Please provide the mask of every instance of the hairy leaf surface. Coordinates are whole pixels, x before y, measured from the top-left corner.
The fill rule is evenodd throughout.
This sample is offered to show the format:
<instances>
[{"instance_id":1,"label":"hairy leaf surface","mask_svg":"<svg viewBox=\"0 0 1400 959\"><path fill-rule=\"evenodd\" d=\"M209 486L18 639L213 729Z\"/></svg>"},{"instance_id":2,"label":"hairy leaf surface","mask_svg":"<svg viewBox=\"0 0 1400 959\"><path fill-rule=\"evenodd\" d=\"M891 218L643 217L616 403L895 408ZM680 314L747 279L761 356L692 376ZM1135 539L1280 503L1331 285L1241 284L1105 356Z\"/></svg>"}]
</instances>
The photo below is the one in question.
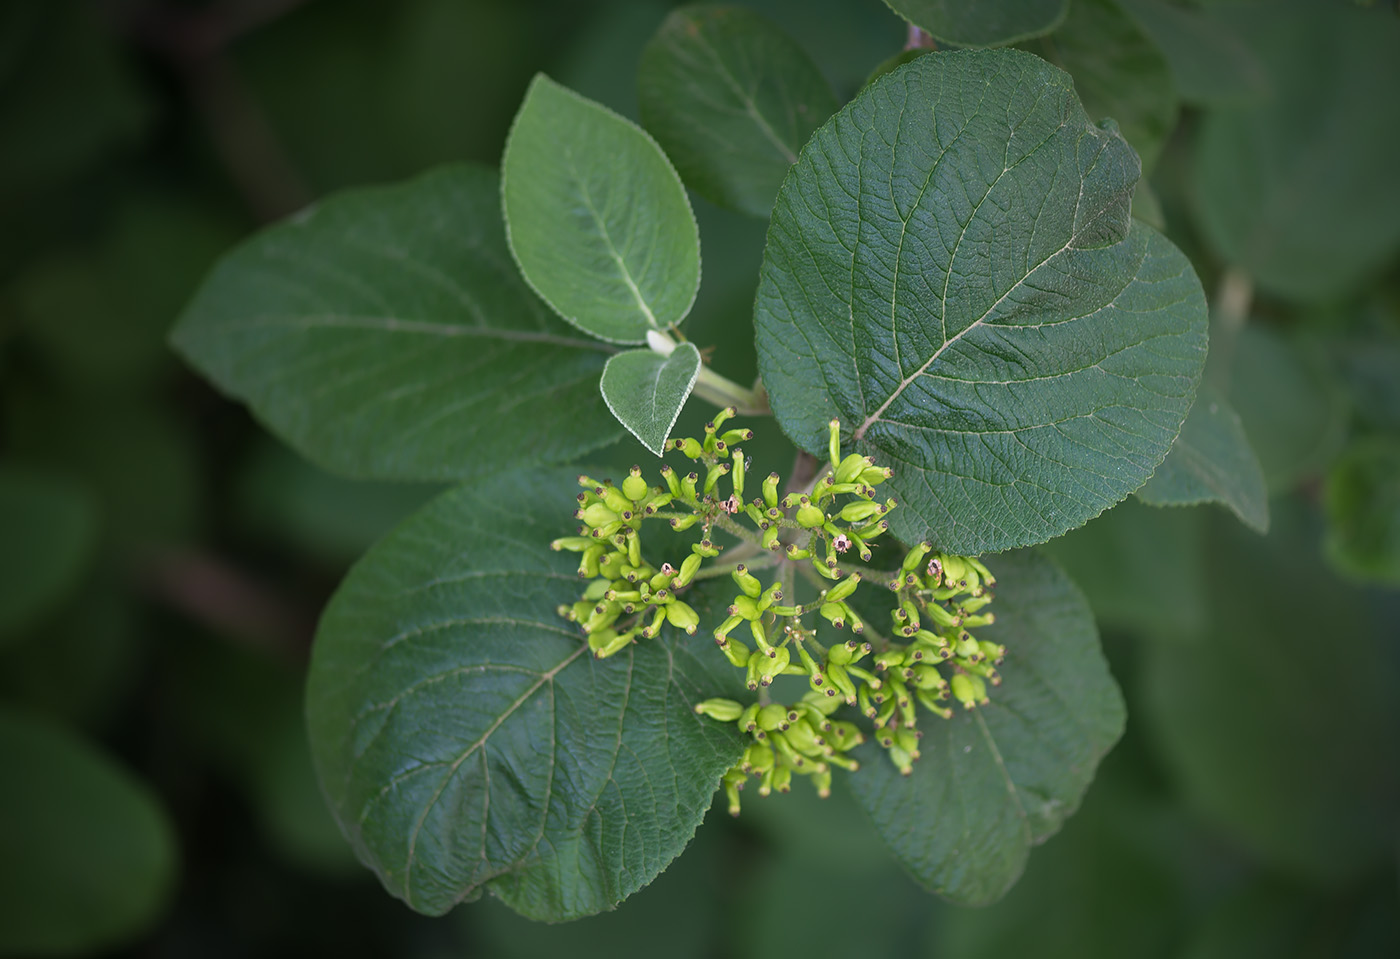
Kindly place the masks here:
<instances>
[{"instance_id":1,"label":"hairy leaf surface","mask_svg":"<svg viewBox=\"0 0 1400 959\"><path fill-rule=\"evenodd\" d=\"M1142 485L1166 454L1189 409L1205 358L1207 315L1201 287L1185 257L1161 235L1129 217L1138 159L1118 134L1089 123L1066 73L1023 51L963 51L923 56L873 83L814 136L779 194L769 231L755 314L760 367L773 409L787 435L810 452L823 450L829 419L839 416L856 449L894 467L890 490L908 507L894 514L894 529L906 542L930 538L950 550L973 553L1039 543L1085 522Z\"/></svg>"},{"instance_id":2,"label":"hairy leaf surface","mask_svg":"<svg viewBox=\"0 0 1400 959\"><path fill-rule=\"evenodd\" d=\"M247 403L269 428L310 459L331 471L363 478L420 480L460 478L503 463L564 462L620 435L597 391L596 382L610 351L562 323L527 289L511 261L501 226L497 175L484 168L461 165L442 168L399 185L346 192L252 238L221 260L183 315L172 336L175 348L225 392Z\"/></svg>"},{"instance_id":3,"label":"hairy leaf surface","mask_svg":"<svg viewBox=\"0 0 1400 959\"><path fill-rule=\"evenodd\" d=\"M979 631L977 636L1007 645L1002 685L990 689L991 703L945 720L920 712L921 754L908 777L902 776L874 744L863 747L862 768L849 778L853 791L896 856L920 884L946 898L964 904L987 904L1000 898L1021 875L1032 846L1046 840L1076 810L1098 764L1122 733L1125 717L1122 697L1104 662L1091 612L1082 594L1052 562L1032 553L996 557L996 624Z\"/></svg>"},{"instance_id":4,"label":"hairy leaf surface","mask_svg":"<svg viewBox=\"0 0 1400 959\"><path fill-rule=\"evenodd\" d=\"M558 616L557 606L576 601L581 588L575 554L551 552L550 539L571 532L575 474L511 472L443 494L385 538L354 568L326 610L318 634L307 692L312 749L322 784L344 833L389 891L420 912L437 915L488 890L527 917L558 921L607 910L652 880L684 848L708 808L721 774L743 752L737 731L694 715L697 700L733 692L737 677L706 635L664 634L605 660L593 660L578 629Z\"/></svg>"},{"instance_id":5,"label":"hairy leaf surface","mask_svg":"<svg viewBox=\"0 0 1400 959\"><path fill-rule=\"evenodd\" d=\"M694 385L701 363L699 351L691 342L680 343L668 357L649 349L630 350L616 355L607 362L600 384L603 397L616 418L652 452L660 456L670 432Z\"/></svg>"}]
</instances>

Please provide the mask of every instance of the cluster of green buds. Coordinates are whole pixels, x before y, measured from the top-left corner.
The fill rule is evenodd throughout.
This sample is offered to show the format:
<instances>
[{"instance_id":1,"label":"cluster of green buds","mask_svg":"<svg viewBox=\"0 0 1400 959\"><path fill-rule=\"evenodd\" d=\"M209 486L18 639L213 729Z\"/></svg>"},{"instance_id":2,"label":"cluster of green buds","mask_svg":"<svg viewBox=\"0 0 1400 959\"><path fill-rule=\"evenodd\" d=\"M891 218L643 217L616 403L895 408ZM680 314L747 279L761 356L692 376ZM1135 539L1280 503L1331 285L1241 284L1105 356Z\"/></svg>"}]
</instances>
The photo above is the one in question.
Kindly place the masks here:
<instances>
[{"instance_id":1,"label":"cluster of green buds","mask_svg":"<svg viewBox=\"0 0 1400 959\"><path fill-rule=\"evenodd\" d=\"M579 576L589 580L578 603L560 607L560 615L580 625L599 659L656 635L664 622L695 634L700 616L679 596L695 580L729 575L737 588L724 619L714 630L715 643L757 696L747 705L731 699L710 699L696 705L696 713L734 724L752 740L740 762L723 776L731 812L738 814L740 790L751 775L760 777L760 795L788 791L794 775L809 776L819 795L828 795L833 768L858 769L848 751L866 739L856 725L833 717L843 706L854 707L874 722L876 740L905 775L919 756L918 710L951 719L953 700L969 710L987 702L987 686L997 686L1004 647L974 637L971 630L990 624L993 576L976 558L936 552L925 542L906 552L899 570L886 572L851 568L850 559L872 560L870 543L885 533L895 499L878 500L876 490L891 474L861 454L840 455L840 422L830 422L830 465L805 490L780 494L777 473L758 483L760 495L745 501L748 460L735 444L752 438L751 430L722 428L735 412L728 408L706 425L704 437L671 440L670 447L697 465L684 476L663 465L660 484L650 486L635 466L620 486L580 476L578 536L555 540L552 547L580 553ZM677 532L697 528L699 537L679 564L650 562L642 547L641 527L649 519L665 520ZM885 578L895 597L889 637L863 621L848 601L870 577ZM785 704L770 701L769 688L779 676L804 677L809 688L799 700ZM810 616L852 636L824 645L806 621ZM718 529L740 541L728 562L702 566L725 548L714 541ZM800 575L816 589L813 601L795 605L795 578ZM769 584L754 573L774 572Z\"/></svg>"}]
</instances>

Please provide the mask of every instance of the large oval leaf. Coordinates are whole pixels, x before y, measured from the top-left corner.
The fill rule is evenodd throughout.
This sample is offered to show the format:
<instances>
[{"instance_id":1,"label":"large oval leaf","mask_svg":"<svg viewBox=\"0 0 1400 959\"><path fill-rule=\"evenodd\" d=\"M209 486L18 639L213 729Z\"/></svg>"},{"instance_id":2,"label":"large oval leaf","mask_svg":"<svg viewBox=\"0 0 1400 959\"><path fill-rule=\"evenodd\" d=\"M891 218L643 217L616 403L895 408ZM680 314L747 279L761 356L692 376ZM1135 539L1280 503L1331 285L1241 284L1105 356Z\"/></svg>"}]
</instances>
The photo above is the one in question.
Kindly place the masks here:
<instances>
[{"instance_id":1,"label":"large oval leaf","mask_svg":"<svg viewBox=\"0 0 1400 959\"><path fill-rule=\"evenodd\" d=\"M962 51L923 56L873 83L813 137L781 189L770 227L755 315L760 368L778 422L796 443L814 453L824 449L828 420L839 416L860 450L893 467L892 492L909 507L895 513L895 531L908 542L931 538L951 550L972 553L1035 544L1081 524L1141 486L1167 453L1190 406L1205 358L1207 315L1201 287L1184 255L1156 232L1129 217L1138 159L1116 132L1090 124L1065 73L1021 51Z\"/></svg>"},{"instance_id":2,"label":"large oval leaf","mask_svg":"<svg viewBox=\"0 0 1400 959\"><path fill-rule=\"evenodd\" d=\"M998 580L995 623L978 634L1007 646L1002 685L993 690L991 705L956 714L950 721L927 718L919 724L924 733L912 775L904 777L873 746L867 747L861 770L850 778L854 793L902 864L928 889L961 904L986 904L998 899L1019 879L1032 846L1050 837L1077 808L1099 762L1121 735L1126 717L1122 698L1102 656L1093 619L1083 595L1053 563L1033 553L998 556L993 568Z\"/></svg>"},{"instance_id":3,"label":"large oval leaf","mask_svg":"<svg viewBox=\"0 0 1400 959\"><path fill-rule=\"evenodd\" d=\"M268 427L321 467L354 477L405 480L453 479L470 475L504 462L525 463L568 460L621 435L597 392L597 380L610 351L560 322L529 292L509 258L501 222L498 177L488 169L461 165L439 169L400 185L346 192L256 236L224 258L187 308L171 338L178 351L227 393L246 402Z\"/></svg>"},{"instance_id":4,"label":"large oval leaf","mask_svg":"<svg viewBox=\"0 0 1400 959\"><path fill-rule=\"evenodd\" d=\"M654 878L684 848L708 808L722 772L738 759L743 746L733 728L698 718L691 709L698 700L735 689L736 675L706 636L667 635L605 660L592 659L579 633L555 613L580 593L574 555L550 551L549 540L570 530L576 487L571 473L506 473L490 482L456 489L439 497L382 541L353 569L322 617L306 694L313 754L334 813L359 855L393 893L419 912L439 914L487 889L530 918L562 920L607 910Z\"/></svg>"},{"instance_id":5,"label":"large oval leaf","mask_svg":"<svg viewBox=\"0 0 1400 959\"><path fill-rule=\"evenodd\" d=\"M175 838L167 815L149 788L104 755L67 731L22 714L0 711L0 767L7 771L5 786L0 792L0 947L0 954L33 956L88 954L128 942L158 919L172 892L176 861Z\"/></svg>"},{"instance_id":6,"label":"large oval leaf","mask_svg":"<svg viewBox=\"0 0 1400 959\"><path fill-rule=\"evenodd\" d=\"M698 227L679 176L655 141L630 121L539 74L530 85L507 141L502 167L502 195L511 251L529 284L565 319L591 334L614 342L640 343L649 330L663 330L680 323L693 305L701 277Z\"/></svg>"}]
</instances>

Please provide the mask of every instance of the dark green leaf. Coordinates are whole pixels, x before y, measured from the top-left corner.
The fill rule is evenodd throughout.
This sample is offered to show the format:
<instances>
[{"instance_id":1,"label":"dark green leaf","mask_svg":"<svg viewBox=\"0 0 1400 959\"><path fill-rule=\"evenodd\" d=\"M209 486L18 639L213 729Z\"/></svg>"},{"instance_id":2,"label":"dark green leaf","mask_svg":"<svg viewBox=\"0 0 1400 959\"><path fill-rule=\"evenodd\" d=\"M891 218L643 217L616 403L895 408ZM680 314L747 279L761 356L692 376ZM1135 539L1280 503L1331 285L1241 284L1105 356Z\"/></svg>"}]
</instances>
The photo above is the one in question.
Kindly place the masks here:
<instances>
[{"instance_id":1,"label":"dark green leaf","mask_svg":"<svg viewBox=\"0 0 1400 959\"><path fill-rule=\"evenodd\" d=\"M1167 452L1187 413L1206 354L1205 299L1189 263L1166 239L1128 216L1138 161L1121 137L1087 122L1067 74L1020 51L962 51L920 57L866 89L813 137L778 195L754 313L761 371L779 424L800 447L824 451L829 419L839 416L856 449L895 469L889 488L906 507L895 514L895 530L905 542L931 538L949 550L973 553L1041 542L1081 524L1141 486Z\"/></svg>"},{"instance_id":2,"label":"dark green leaf","mask_svg":"<svg viewBox=\"0 0 1400 959\"><path fill-rule=\"evenodd\" d=\"M66 731L20 714L0 711L0 767L9 771L0 798L0 923L0 954L33 956L95 953L125 943L146 930L163 910L173 886L176 852L173 831L163 810L149 789L108 757Z\"/></svg>"},{"instance_id":3,"label":"dark green leaf","mask_svg":"<svg viewBox=\"0 0 1400 959\"><path fill-rule=\"evenodd\" d=\"M1054 564L1032 553L997 557L991 568L997 577L996 623L978 634L1008 646L1002 684L991 691L992 703L946 721L931 717L921 720L921 753L911 776L903 778L875 746L863 747L862 769L849 779L854 793L893 852L924 887L958 903L983 904L998 900L1020 877L1032 846L1050 837L1077 808L1098 763L1122 734L1125 717L1122 699L1103 659L1090 610L1082 595Z\"/></svg>"},{"instance_id":4,"label":"dark green leaf","mask_svg":"<svg viewBox=\"0 0 1400 959\"><path fill-rule=\"evenodd\" d=\"M1375 96L1377 90L1400 89L1400 17L1385 9L1363 9L1351 4L1296 0L1272 5L1266 15L1247 10L1250 39L1272 72L1275 95L1255 106L1210 110L1203 119L1196 148L1196 213L1208 240L1229 263L1250 274L1264 290L1288 298L1317 299L1343 294L1391 262L1400 244L1400 192L1393 158L1400 153L1400 98Z\"/></svg>"},{"instance_id":5,"label":"dark green leaf","mask_svg":"<svg viewBox=\"0 0 1400 959\"><path fill-rule=\"evenodd\" d=\"M570 530L576 487L572 474L515 472L444 494L389 535L354 568L325 612L318 634L307 694L313 756L333 810L360 857L377 872L388 889L421 913L440 914L488 889L526 917L561 920L607 910L654 878L683 849L707 810L721 774L743 751L735 730L697 717L691 707L701 698L733 691L735 672L714 650L711 637L664 636L602 661L593 659L577 630L558 616L555 608L578 598L575 555L550 551L549 540Z\"/></svg>"},{"instance_id":6,"label":"dark green leaf","mask_svg":"<svg viewBox=\"0 0 1400 959\"><path fill-rule=\"evenodd\" d=\"M610 358L604 370L600 384L603 397L616 418L653 453L660 457L670 432L694 385L701 365L700 353L691 342L678 344L669 356L663 356L649 348L623 352Z\"/></svg>"},{"instance_id":7,"label":"dark green leaf","mask_svg":"<svg viewBox=\"0 0 1400 959\"><path fill-rule=\"evenodd\" d=\"M769 20L741 7L697 5L672 12L643 52L638 77L641 120L671 158L688 186L714 203L766 219L784 176L811 133L839 107L820 71L803 50Z\"/></svg>"},{"instance_id":8,"label":"dark green leaf","mask_svg":"<svg viewBox=\"0 0 1400 959\"><path fill-rule=\"evenodd\" d=\"M1218 501L1232 510L1245 524L1262 533L1268 529L1268 497L1262 470L1236 413L1213 388L1204 385L1171 451L1146 485L1137 492L1138 499L1152 506L1184 506Z\"/></svg>"},{"instance_id":9,"label":"dark green leaf","mask_svg":"<svg viewBox=\"0 0 1400 959\"><path fill-rule=\"evenodd\" d=\"M77 586L85 565L91 560L97 541L97 509L90 491L66 477L10 466L0 468L0 590L0 639L32 625L64 598L65 593Z\"/></svg>"},{"instance_id":10,"label":"dark green leaf","mask_svg":"<svg viewBox=\"0 0 1400 959\"><path fill-rule=\"evenodd\" d=\"M1144 171L1151 171L1161 148L1177 121L1177 99L1168 64L1159 50L1113 0L1073 0L1067 20L1050 36L1030 43L1027 48L1069 72L1086 111L1095 121L1109 116L1117 122L1125 139L1139 153Z\"/></svg>"},{"instance_id":11,"label":"dark green leaf","mask_svg":"<svg viewBox=\"0 0 1400 959\"><path fill-rule=\"evenodd\" d=\"M1327 557L1337 569L1353 577L1400 587L1400 441L1390 437L1376 437L1356 444L1346 451L1329 473L1325 494L1328 530L1325 546Z\"/></svg>"},{"instance_id":12,"label":"dark green leaf","mask_svg":"<svg viewBox=\"0 0 1400 959\"><path fill-rule=\"evenodd\" d=\"M427 480L457 478L514 463L568 460L619 435L595 387L607 353L556 319L526 288L510 260L501 226L497 176L483 168L453 165L401 185L349 192L253 238L223 260L190 304L173 334L175 347L225 391L246 402L271 429L310 459L333 472L367 478Z\"/></svg>"},{"instance_id":13,"label":"dark green leaf","mask_svg":"<svg viewBox=\"0 0 1400 959\"><path fill-rule=\"evenodd\" d=\"M1211 11L1169 0L1116 0L1167 57L1176 89L1184 101L1195 103L1235 103L1259 99L1269 91L1270 82L1264 66L1229 23L1224 22Z\"/></svg>"},{"instance_id":14,"label":"dark green leaf","mask_svg":"<svg viewBox=\"0 0 1400 959\"><path fill-rule=\"evenodd\" d=\"M531 84L507 141L502 169L504 209L511 251L530 285L565 319L591 334L613 342L639 343L649 330L663 330L680 323L693 305L700 281L699 231L681 181L663 152L643 130L600 104L582 97L539 74Z\"/></svg>"},{"instance_id":15,"label":"dark green leaf","mask_svg":"<svg viewBox=\"0 0 1400 959\"><path fill-rule=\"evenodd\" d=\"M971 3L960 0L886 0L887 4L899 14L940 41L962 47L985 47L1002 45L1048 33L1064 19L1070 4L1069 0L981 0Z\"/></svg>"}]
</instances>

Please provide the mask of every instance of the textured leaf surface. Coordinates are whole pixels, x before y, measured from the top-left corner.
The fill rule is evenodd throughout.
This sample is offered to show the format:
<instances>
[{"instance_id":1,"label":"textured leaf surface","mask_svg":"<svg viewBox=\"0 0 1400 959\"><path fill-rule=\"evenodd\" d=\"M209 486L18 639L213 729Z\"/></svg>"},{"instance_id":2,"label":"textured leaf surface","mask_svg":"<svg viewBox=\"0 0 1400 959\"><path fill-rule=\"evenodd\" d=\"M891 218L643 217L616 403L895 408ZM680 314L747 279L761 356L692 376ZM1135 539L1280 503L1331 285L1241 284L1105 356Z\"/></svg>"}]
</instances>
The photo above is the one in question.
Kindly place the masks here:
<instances>
[{"instance_id":1,"label":"textured leaf surface","mask_svg":"<svg viewBox=\"0 0 1400 959\"><path fill-rule=\"evenodd\" d=\"M939 40L956 46L977 47L996 46L1041 35L1052 30L1063 20L1070 5L1068 0L978 0L974 4L961 0L885 0L892 9Z\"/></svg>"},{"instance_id":2,"label":"textured leaf surface","mask_svg":"<svg viewBox=\"0 0 1400 959\"><path fill-rule=\"evenodd\" d=\"M1209 502L1223 503L1243 522L1260 533L1268 529L1268 495L1262 470L1245 434L1238 415L1213 388L1202 387L1195 404L1169 454L1148 482L1136 495L1144 502L1156 506L1183 506Z\"/></svg>"},{"instance_id":3,"label":"textured leaf surface","mask_svg":"<svg viewBox=\"0 0 1400 959\"><path fill-rule=\"evenodd\" d=\"M487 889L527 917L560 921L609 909L654 878L685 846L708 808L721 774L743 751L736 732L692 713L697 700L731 691L736 678L707 635L664 635L605 660L593 660L578 632L555 613L559 605L577 599L576 556L549 550L550 539L571 532L575 474L518 472L446 493L399 527L355 566L322 617L308 685L308 713L314 759L333 811L362 860L379 874L387 889L422 913L439 914Z\"/></svg>"},{"instance_id":4,"label":"textured leaf surface","mask_svg":"<svg viewBox=\"0 0 1400 959\"><path fill-rule=\"evenodd\" d=\"M662 330L679 323L688 314L698 290L700 271L699 231L679 176L654 140L630 121L539 74L530 85L507 142L502 166L504 211L511 250L528 282L560 315L583 330L612 342L642 343L648 330Z\"/></svg>"},{"instance_id":5,"label":"textured leaf surface","mask_svg":"<svg viewBox=\"0 0 1400 959\"><path fill-rule=\"evenodd\" d=\"M0 954L35 956L97 953L128 942L158 918L173 887L176 853L172 826L150 790L107 757L66 731L20 713L0 711L0 767L8 771L0 803Z\"/></svg>"},{"instance_id":6,"label":"textured leaf surface","mask_svg":"<svg viewBox=\"0 0 1400 959\"><path fill-rule=\"evenodd\" d=\"M1067 74L1024 52L964 51L920 57L867 88L814 136L780 192L772 217L755 311L760 368L780 425L800 447L822 451L829 419L837 415L863 451L896 470L888 488L908 507L895 513L895 531L907 542L931 537L950 550L974 553L1041 542L1085 522L1141 485L1166 454L1189 408L1206 353L1206 307L1198 280L1179 250L1128 214L1138 161L1119 135L1088 123Z\"/></svg>"},{"instance_id":7,"label":"textured leaf surface","mask_svg":"<svg viewBox=\"0 0 1400 959\"><path fill-rule=\"evenodd\" d=\"M1336 568L1354 577L1400 587L1400 440L1388 437L1376 437L1356 444L1343 455L1328 474L1325 496L1328 530L1325 546L1328 558Z\"/></svg>"},{"instance_id":8,"label":"textured leaf surface","mask_svg":"<svg viewBox=\"0 0 1400 959\"><path fill-rule=\"evenodd\" d=\"M77 586L80 575L93 554L97 540L97 511L93 496L84 486L50 474L9 466L0 469L0 591L0 639L29 626L61 600L66 592Z\"/></svg>"},{"instance_id":9,"label":"textured leaf surface","mask_svg":"<svg viewBox=\"0 0 1400 959\"><path fill-rule=\"evenodd\" d=\"M771 21L742 7L697 5L672 12L642 53L638 81L641 120L672 159L686 185L714 203L766 219L781 182L809 135L839 107L824 77L804 51Z\"/></svg>"},{"instance_id":10,"label":"textured leaf surface","mask_svg":"<svg viewBox=\"0 0 1400 959\"><path fill-rule=\"evenodd\" d=\"M314 462L334 472L365 478L417 480L458 478L508 462L564 461L610 441L620 433L597 393L596 382L609 353L561 322L526 288L510 259L501 225L497 176L484 168L452 165L395 186L346 192L256 236L224 258L187 308L172 336L177 350L224 391L246 402L267 426Z\"/></svg>"},{"instance_id":11,"label":"textured leaf surface","mask_svg":"<svg viewBox=\"0 0 1400 959\"><path fill-rule=\"evenodd\" d=\"M861 770L849 778L853 792L901 863L928 889L961 904L985 904L999 899L1021 875L1032 846L1050 837L1077 808L1099 762L1121 735L1125 720L1123 700L1103 658L1091 612L1082 595L1053 563L1033 553L998 556L992 566L997 579L996 624L979 632L979 636L1008 645L1002 685L991 690L992 704L942 720L926 715L920 721L922 755L906 778L873 745L864 747Z\"/></svg>"},{"instance_id":12,"label":"textured leaf surface","mask_svg":"<svg viewBox=\"0 0 1400 959\"><path fill-rule=\"evenodd\" d=\"M1396 182L1394 158L1400 151L1400 97L1376 97L1374 91L1400 89L1400 21L1391 10L1296 0L1277 4L1267 15L1252 9L1233 11L1247 26L1249 40L1271 72L1273 95L1252 106L1209 111L1203 119L1196 145L1196 213L1207 238L1226 260L1250 274L1266 291L1290 298L1317 299L1343 294L1391 262L1400 244L1400 188Z\"/></svg>"},{"instance_id":13,"label":"textured leaf surface","mask_svg":"<svg viewBox=\"0 0 1400 959\"><path fill-rule=\"evenodd\" d=\"M1064 23L1050 36L1030 43L1026 48L1070 72L1086 111L1092 119L1114 118L1125 138L1138 154L1145 171L1150 171L1162 146L1176 124L1177 100L1168 63L1156 46L1122 10L1116 0L1075 0Z\"/></svg>"},{"instance_id":14,"label":"textured leaf surface","mask_svg":"<svg viewBox=\"0 0 1400 959\"><path fill-rule=\"evenodd\" d=\"M613 356L607 363L601 381L601 393L615 417L652 452L660 456L670 432L694 385L701 363L699 351L691 342L678 345L668 357L649 349L630 350Z\"/></svg>"}]
</instances>

